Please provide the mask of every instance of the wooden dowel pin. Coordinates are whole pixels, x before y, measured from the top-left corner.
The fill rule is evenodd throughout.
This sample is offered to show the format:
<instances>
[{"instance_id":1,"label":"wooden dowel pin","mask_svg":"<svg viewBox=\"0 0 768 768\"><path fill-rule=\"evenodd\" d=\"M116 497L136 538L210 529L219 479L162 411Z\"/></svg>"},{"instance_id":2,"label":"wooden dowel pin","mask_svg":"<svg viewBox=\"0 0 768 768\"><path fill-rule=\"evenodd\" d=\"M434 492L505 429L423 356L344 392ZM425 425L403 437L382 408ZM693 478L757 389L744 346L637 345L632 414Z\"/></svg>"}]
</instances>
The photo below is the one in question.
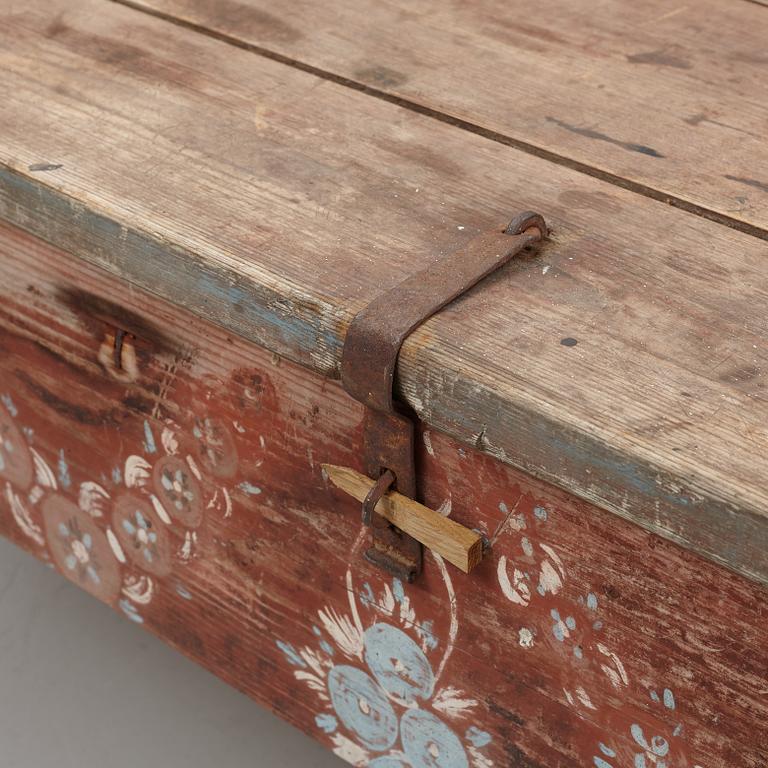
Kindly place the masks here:
<instances>
[{"instance_id":1,"label":"wooden dowel pin","mask_svg":"<svg viewBox=\"0 0 768 768\"><path fill-rule=\"evenodd\" d=\"M467 574L483 559L483 541L480 534L399 493L392 491L382 496L374 511ZM350 468L334 465L324 464L323 468L334 485L361 502L375 484L374 480Z\"/></svg>"}]
</instances>

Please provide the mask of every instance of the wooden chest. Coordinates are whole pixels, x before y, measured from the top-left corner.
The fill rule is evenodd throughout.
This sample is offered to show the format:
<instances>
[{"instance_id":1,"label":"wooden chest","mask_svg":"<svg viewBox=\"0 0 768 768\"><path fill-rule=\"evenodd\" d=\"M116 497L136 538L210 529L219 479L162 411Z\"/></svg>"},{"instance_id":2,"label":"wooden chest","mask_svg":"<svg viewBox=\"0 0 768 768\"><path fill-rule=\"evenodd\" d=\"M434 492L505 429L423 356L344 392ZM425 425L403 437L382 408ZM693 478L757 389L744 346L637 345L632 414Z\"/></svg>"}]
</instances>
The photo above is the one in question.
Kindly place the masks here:
<instances>
[{"instance_id":1,"label":"wooden chest","mask_svg":"<svg viewBox=\"0 0 768 768\"><path fill-rule=\"evenodd\" d=\"M765 768L768 765L768 10L757 4L34 0L0 4L0 532L358 766L375 768ZM414 429L412 445L377 431L378 412L341 385L354 320L378 301L377 329L418 313L436 272L455 282L458 268L515 240L514 258L411 330L396 356L393 391ZM374 480L371 443L413 459L411 489L398 468L392 492L361 522L361 503L339 487L335 466ZM425 510L425 550L420 571L396 559L420 547L378 515L389 502L406 529ZM548 233L501 235L512 216L526 209L546 220ZM387 536L396 564L364 556ZM469 537L469 574L447 550ZM387 372L357 364L352 374L386 381Z\"/></svg>"}]
</instances>

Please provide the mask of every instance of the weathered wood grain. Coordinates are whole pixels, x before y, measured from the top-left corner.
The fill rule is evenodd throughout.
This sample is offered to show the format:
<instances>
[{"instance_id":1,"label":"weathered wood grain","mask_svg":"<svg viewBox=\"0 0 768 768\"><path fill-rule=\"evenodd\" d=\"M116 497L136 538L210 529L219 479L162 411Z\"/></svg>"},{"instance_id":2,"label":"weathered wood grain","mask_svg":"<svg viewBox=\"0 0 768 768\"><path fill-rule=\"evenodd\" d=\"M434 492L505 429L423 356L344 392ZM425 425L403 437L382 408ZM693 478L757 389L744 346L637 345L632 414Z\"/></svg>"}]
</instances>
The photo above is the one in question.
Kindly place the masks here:
<instances>
[{"instance_id":1,"label":"weathered wood grain","mask_svg":"<svg viewBox=\"0 0 768 768\"><path fill-rule=\"evenodd\" d=\"M483 542L480 534L411 499L396 492L389 492L383 496L374 510L409 535L466 573L471 572L483 558ZM333 484L362 503L375 484L373 480L351 468L325 464L323 468Z\"/></svg>"},{"instance_id":2,"label":"weathered wood grain","mask_svg":"<svg viewBox=\"0 0 768 768\"><path fill-rule=\"evenodd\" d=\"M128 5L160 13L264 52L286 57L375 92L399 98L465 123L467 129L492 132L495 138L567 164L687 208L692 206L731 224L768 231L768 150L765 139L768 124L767 19L763 8L749 3L708 0L694 4L671 4L663 0L612 0L595 5L564 0L482 0L474 2L343 0L320 4L307 0L288 0L277 5L265 0L125 0Z\"/></svg>"},{"instance_id":3,"label":"weathered wood grain","mask_svg":"<svg viewBox=\"0 0 768 768\"><path fill-rule=\"evenodd\" d=\"M137 285L324 375L336 376L345 329L356 312L383 289L518 210L533 209L544 214L554 233L537 255L518 260L423 326L403 347L398 368L399 392L426 422L494 456L762 581L768 579L768 480L763 454L768 437L765 381L768 286L764 280L767 244L580 174L118 5L90 0L33 2L1 10L0 57L5 103L0 118L0 215L120 277L128 294Z\"/></svg>"},{"instance_id":4,"label":"weathered wood grain","mask_svg":"<svg viewBox=\"0 0 768 768\"><path fill-rule=\"evenodd\" d=\"M419 434L418 453L425 504L450 508L452 520L485 531L493 549L473 574L465 576L428 555L423 580L412 586L394 583L363 560L359 505L324 480L321 461L360 467L363 410L337 386L139 290L125 290L124 282L0 224L0 453L0 530L104 600L361 767L391 752L374 739L382 730L354 731L352 714L332 692L345 681L373 679L355 704L379 714L391 706L400 720L395 751L413 734L430 733L433 747L446 747L449 731L459 744L447 765L480 768L574 768L592 765L625 768L663 753L674 768L762 768L768 763L765 622L768 610L767 589L430 430ZM101 352L127 324L137 366L127 381ZM156 557L148 561L126 521L126 509L140 509L158 534ZM73 545L72 528L91 535L98 573L110 576L94 585L84 567L95 562ZM381 704L382 685L417 701L410 716L397 696ZM398 641L383 647L394 666L389 674L377 663L386 637ZM106 542L108 530L122 543L123 563Z\"/></svg>"}]
</instances>

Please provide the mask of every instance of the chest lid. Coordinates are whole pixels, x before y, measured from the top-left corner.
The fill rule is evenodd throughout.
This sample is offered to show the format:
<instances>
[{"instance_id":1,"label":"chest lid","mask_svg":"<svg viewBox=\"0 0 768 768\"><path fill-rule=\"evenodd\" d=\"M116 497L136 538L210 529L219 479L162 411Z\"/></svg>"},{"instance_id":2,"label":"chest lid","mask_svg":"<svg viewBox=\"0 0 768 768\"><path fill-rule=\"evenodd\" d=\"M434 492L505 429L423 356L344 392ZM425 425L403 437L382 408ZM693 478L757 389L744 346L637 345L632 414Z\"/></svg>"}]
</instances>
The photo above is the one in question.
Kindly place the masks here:
<instances>
[{"instance_id":1,"label":"chest lid","mask_svg":"<svg viewBox=\"0 0 768 768\"><path fill-rule=\"evenodd\" d=\"M763 381L768 330L765 232L758 221L743 232L698 211L683 211L611 180L446 118L434 109L362 92L351 81L237 46L131 8L95 0L33 0L7 16L0 32L0 59L6 102L0 120L0 216L86 260L324 376L339 378L342 347L351 319L382 292L523 209L541 212L552 232L535 253L516 259L426 322L406 340L399 357L395 393L430 425L760 581L768 581L768 471L763 457L768 440L768 408Z\"/></svg>"}]
</instances>

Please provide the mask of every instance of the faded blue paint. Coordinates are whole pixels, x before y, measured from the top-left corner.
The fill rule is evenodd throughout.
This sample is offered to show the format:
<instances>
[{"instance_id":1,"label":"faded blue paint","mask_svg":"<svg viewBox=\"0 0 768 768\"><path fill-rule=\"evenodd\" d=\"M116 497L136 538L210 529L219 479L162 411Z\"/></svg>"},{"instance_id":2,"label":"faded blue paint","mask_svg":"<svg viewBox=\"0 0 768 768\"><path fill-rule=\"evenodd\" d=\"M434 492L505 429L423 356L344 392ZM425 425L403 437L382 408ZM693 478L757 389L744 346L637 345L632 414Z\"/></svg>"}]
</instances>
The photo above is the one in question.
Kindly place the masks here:
<instances>
[{"instance_id":1,"label":"faded blue paint","mask_svg":"<svg viewBox=\"0 0 768 768\"><path fill-rule=\"evenodd\" d=\"M71 479L68 465L65 457L65 453L62 448L59 453L58 464L58 477L61 485L64 489L71 487Z\"/></svg>"},{"instance_id":2,"label":"faded blue paint","mask_svg":"<svg viewBox=\"0 0 768 768\"><path fill-rule=\"evenodd\" d=\"M356 736L362 745L371 750L381 752L389 749L396 743L398 732L397 715L381 689L371 677L358 668L345 665L340 665L333 668L328 674L328 689L333 707L341 723Z\"/></svg>"},{"instance_id":3,"label":"faded blue paint","mask_svg":"<svg viewBox=\"0 0 768 768\"><path fill-rule=\"evenodd\" d=\"M0 398L0 400L6 408L10 415L15 419L18 415L18 411L12 398L9 394L3 394Z\"/></svg>"},{"instance_id":4,"label":"faded blue paint","mask_svg":"<svg viewBox=\"0 0 768 768\"><path fill-rule=\"evenodd\" d=\"M338 727L338 720L333 716L327 713L323 713L316 716L315 721L318 727L326 734L330 734L336 731Z\"/></svg>"},{"instance_id":5,"label":"faded blue paint","mask_svg":"<svg viewBox=\"0 0 768 768\"><path fill-rule=\"evenodd\" d=\"M601 752L605 755L609 757L616 757L616 752L603 743L601 741L598 745Z\"/></svg>"},{"instance_id":6,"label":"faded blue paint","mask_svg":"<svg viewBox=\"0 0 768 768\"><path fill-rule=\"evenodd\" d=\"M613 768L613 766L600 757L596 755L593 759L596 768Z\"/></svg>"},{"instance_id":7,"label":"faded blue paint","mask_svg":"<svg viewBox=\"0 0 768 768\"><path fill-rule=\"evenodd\" d=\"M290 664L300 668L306 668L307 665L296 650L292 644L280 641L276 641L276 645L283 653Z\"/></svg>"},{"instance_id":8,"label":"faded blue paint","mask_svg":"<svg viewBox=\"0 0 768 768\"><path fill-rule=\"evenodd\" d=\"M595 611L598 609L598 598L594 593L590 592L587 596L586 602L587 606L590 610Z\"/></svg>"},{"instance_id":9,"label":"faded blue paint","mask_svg":"<svg viewBox=\"0 0 768 768\"><path fill-rule=\"evenodd\" d=\"M403 749L412 768L469 768L469 763L463 745L452 729L431 712L417 709L407 711L402 717L400 726Z\"/></svg>"},{"instance_id":10,"label":"faded blue paint","mask_svg":"<svg viewBox=\"0 0 768 768\"><path fill-rule=\"evenodd\" d=\"M111 474L113 482L118 485L122 483L122 472L120 467L114 467Z\"/></svg>"},{"instance_id":11,"label":"faded blue paint","mask_svg":"<svg viewBox=\"0 0 768 768\"><path fill-rule=\"evenodd\" d=\"M133 604L126 600L123 599L119 601L119 606L126 617L132 621L139 624L143 624L144 621Z\"/></svg>"},{"instance_id":12,"label":"faded blue paint","mask_svg":"<svg viewBox=\"0 0 768 768\"><path fill-rule=\"evenodd\" d=\"M395 599L398 603L402 603L405 598L405 594L403 584L400 579L395 578L393 581L393 594Z\"/></svg>"},{"instance_id":13,"label":"faded blue paint","mask_svg":"<svg viewBox=\"0 0 768 768\"><path fill-rule=\"evenodd\" d=\"M474 747L481 748L486 746L491 743L492 739L489 733L481 730L474 726L471 726L466 732L465 737Z\"/></svg>"},{"instance_id":14,"label":"faded blue paint","mask_svg":"<svg viewBox=\"0 0 768 768\"><path fill-rule=\"evenodd\" d=\"M550 438L549 442L555 450L559 452L561 456L572 459L580 465L587 461L593 473L596 468L603 470L611 476L618 477L620 485L631 487L644 496L662 500L673 505L689 506L695 502L689 497L685 495L664 490L661 485L637 464L624 460L613 459L607 456L601 456L597 451L588 454L575 443L554 438Z\"/></svg>"},{"instance_id":15,"label":"faded blue paint","mask_svg":"<svg viewBox=\"0 0 768 768\"><path fill-rule=\"evenodd\" d=\"M658 757L665 757L669 751L669 743L662 736L653 736L649 743L645 736L642 727L637 724L632 724L630 731L634 740L640 747Z\"/></svg>"},{"instance_id":16,"label":"faded blue paint","mask_svg":"<svg viewBox=\"0 0 768 768\"><path fill-rule=\"evenodd\" d=\"M531 543L527 537L523 537L521 541L521 546L525 554L529 557L533 555L533 547Z\"/></svg>"},{"instance_id":17,"label":"faded blue paint","mask_svg":"<svg viewBox=\"0 0 768 768\"><path fill-rule=\"evenodd\" d=\"M556 639L560 642L564 642L565 637L563 628L563 624L558 609L551 609L551 616L555 623L553 624L552 631Z\"/></svg>"},{"instance_id":18,"label":"faded blue paint","mask_svg":"<svg viewBox=\"0 0 768 768\"><path fill-rule=\"evenodd\" d=\"M264 289L260 286L240 287L229 282L222 276L212 276L203 274L195 277L193 293L212 300L219 307L225 309L225 313L217 312L221 317L230 317L233 309L237 311L239 320L247 320L258 333L258 337L263 338L265 329L280 343L290 349L311 352L321 347L340 358L342 341L333 330L320 327L320 318L307 317L307 313L290 311L292 300L283 296L275 296L273 301L259 294L254 288Z\"/></svg>"},{"instance_id":19,"label":"faded blue paint","mask_svg":"<svg viewBox=\"0 0 768 768\"><path fill-rule=\"evenodd\" d=\"M237 332L266 347L287 352L295 362L305 362L311 354L323 348L330 359L340 360L343 340L334 327L323 327L329 310L333 310L333 305L313 307L303 300L300 312L288 296L253 281L246 281L233 270L228 274L211 269L199 254L173 244L163 237L134 229L86 207L60 192L6 168L0 168L0 187L6 194L0 197L14 202L14 215L10 218L18 224L22 218L25 229L67 249L91 255L101 265L136 285L173 300L183 295L188 305L199 305L199 313L204 317ZM71 221L74 216L82 221L76 236L60 222ZM107 265L102 255L107 251L111 257ZM242 280L242 285L235 284L234 280Z\"/></svg>"},{"instance_id":20,"label":"faded blue paint","mask_svg":"<svg viewBox=\"0 0 768 768\"><path fill-rule=\"evenodd\" d=\"M320 648L329 656L334 656L335 652L334 648L325 640L320 640Z\"/></svg>"},{"instance_id":21,"label":"faded blue paint","mask_svg":"<svg viewBox=\"0 0 768 768\"><path fill-rule=\"evenodd\" d=\"M439 643L438 639L433 630L433 622L429 620L416 625L415 629L417 634L425 647L431 651L436 649Z\"/></svg>"},{"instance_id":22,"label":"faded blue paint","mask_svg":"<svg viewBox=\"0 0 768 768\"><path fill-rule=\"evenodd\" d=\"M541 506L536 506L534 509L534 514L536 518L542 521L546 521L548 518L548 513L547 509Z\"/></svg>"},{"instance_id":23,"label":"faded blue paint","mask_svg":"<svg viewBox=\"0 0 768 768\"><path fill-rule=\"evenodd\" d=\"M249 495L258 495L262 493L262 489L259 487L254 485L247 481L244 481L238 485L238 488L244 492Z\"/></svg>"},{"instance_id":24,"label":"faded blue paint","mask_svg":"<svg viewBox=\"0 0 768 768\"><path fill-rule=\"evenodd\" d=\"M163 237L136 230L91 210L57 190L8 168L0 168L0 207L9 220L67 250L83 252L111 272L169 299L182 296L199 306L200 315L304 364L311 353L324 345L328 360L341 359L342 338L324 327L318 311L291 312L280 293L252 282L237 290L249 300L237 306L210 297L221 291L226 296L232 282L225 273L212 271L201 255L168 242ZM765 576L764 570L755 567L766 548L766 534L751 515L736 515L732 504L667 492L657 484L655 468L605 452L615 450L589 434L563 428L563 424L502 402L490 388L482 393L483 407L489 409L501 403L503 415L502 433L510 423L525 426L526 444L503 443L499 447L508 451L510 462L523 453L536 453L540 466L553 471L568 465L569 474L560 480L584 490L590 477L602 477L602 504L620 508L627 500L639 502L631 515L636 522L655 530L667 526L669 538L688 540L694 548L728 562L743 574ZM476 434L474 415L454 409L447 415L456 435ZM311 343L297 347L280 343L278 325L288 322L296 324L294 338ZM459 380L453 389L456 402L472 400L471 382ZM650 515L655 500L685 512L672 523L665 520L670 510L663 508ZM729 536L718 536L723 518L729 515ZM83 225L75 230L65 225L74 216L83 219ZM439 408L433 415L438 422L447 414ZM172 288L167 275L175 276ZM3 203L13 199L13 207ZM108 250L109 264L103 257Z\"/></svg>"},{"instance_id":25,"label":"faded blue paint","mask_svg":"<svg viewBox=\"0 0 768 768\"><path fill-rule=\"evenodd\" d=\"M149 422L145 419L144 424L144 446L146 453L153 454L157 452L157 448L154 436Z\"/></svg>"},{"instance_id":26,"label":"faded blue paint","mask_svg":"<svg viewBox=\"0 0 768 768\"><path fill-rule=\"evenodd\" d=\"M365 607L369 607L375 604L375 597L371 586L367 581L363 586L360 593L359 597L361 602Z\"/></svg>"},{"instance_id":27,"label":"faded blue paint","mask_svg":"<svg viewBox=\"0 0 768 768\"><path fill-rule=\"evenodd\" d=\"M431 697L434 687L434 675L430 664L422 650L409 636L399 629L388 624L378 623L370 627L364 634L365 660L377 681L386 692L397 699L410 703L418 699L427 699Z\"/></svg>"},{"instance_id":28,"label":"faded blue paint","mask_svg":"<svg viewBox=\"0 0 768 768\"><path fill-rule=\"evenodd\" d=\"M670 689L665 688L663 692L663 698L664 706L669 709L673 711L676 707L675 701L673 693Z\"/></svg>"},{"instance_id":29,"label":"faded blue paint","mask_svg":"<svg viewBox=\"0 0 768 768\"><path fill-rule=\"evenodd\" d=\"M394 756L384 756L374 759L372 762L368 763L368 768L411 768L409 763L403 758Z\"/></svg>"},{"instance_id":30,"label":"faded blue paint","mask_svg":"<svg viewBox=\"0 0 768 768\"><path fill-rule=\"evenodd\" d=\"M186 600L192 600L192 595L185 586L181 584L177 584L175 588L176 593L181 597Z\"/></svg>"}]
</instances>

